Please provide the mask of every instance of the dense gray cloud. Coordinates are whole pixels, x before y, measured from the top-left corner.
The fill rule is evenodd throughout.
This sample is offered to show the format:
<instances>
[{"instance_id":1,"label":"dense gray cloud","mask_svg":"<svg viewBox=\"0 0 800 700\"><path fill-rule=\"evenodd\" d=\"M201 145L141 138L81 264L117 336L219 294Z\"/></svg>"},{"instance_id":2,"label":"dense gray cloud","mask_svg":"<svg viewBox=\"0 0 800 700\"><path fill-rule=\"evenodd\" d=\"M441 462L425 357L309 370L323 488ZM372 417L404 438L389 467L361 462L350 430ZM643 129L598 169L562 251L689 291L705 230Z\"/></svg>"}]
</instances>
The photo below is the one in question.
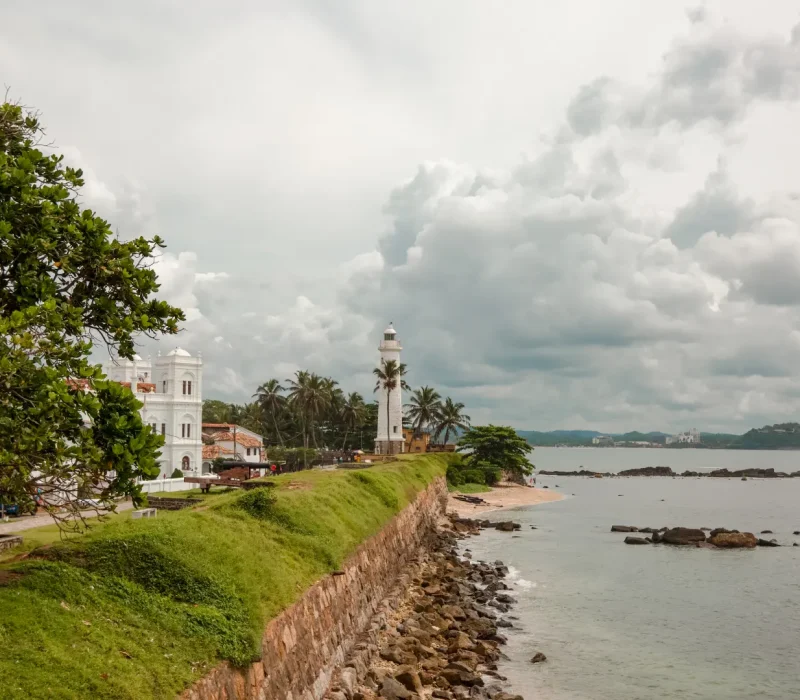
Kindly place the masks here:
<instances>
[{"instance_id":1,"label":"dense gray cloud","mask_svg":"<svg viewBox=\"0 0 800 700\"><path fill-rule=\"evenodd\" d=\"M379 12L373 2L336 3L200 4L188 16L177 3L145 3L124 18L105 8L80 25L56 2L34 37L26 24L0 48L0 60L17 78L12 87L23 95L29 76L36 104L57 115L78 88L54 82L21 43L50 41L84 67L91 83L107 85L57 122L64 156L87 171L86 203L107 215L123 233L161 232L171 247L156 263L165 296L188 312L180 344L205 357L208 394L231 400L246 400L259 382L306 368L338 377L346 387L369 393L379 334L391 319L399 330L414 384L431 383L468 405L472 419L508 422L522 428L673 429L743 430L753 425L798 418L800 383L794 360L800 350L800 198L783 186L800 176L800 144L789 125L800 100L800 36L792 4L712 3L699 8L667 5L642 14L630 3L573 2L552 9L548 25L525 3L508 2L505 16L477 2L410 3L403 11ZM768 172L752 173L751 127L780 114L774 133L758 135L786 157ZM576 13L586 17L586 26L549 40ZM27 17L21 7L5 11L20 23ZM778 183L753 189L752 181Z\"/></svg>"}]
</instances>

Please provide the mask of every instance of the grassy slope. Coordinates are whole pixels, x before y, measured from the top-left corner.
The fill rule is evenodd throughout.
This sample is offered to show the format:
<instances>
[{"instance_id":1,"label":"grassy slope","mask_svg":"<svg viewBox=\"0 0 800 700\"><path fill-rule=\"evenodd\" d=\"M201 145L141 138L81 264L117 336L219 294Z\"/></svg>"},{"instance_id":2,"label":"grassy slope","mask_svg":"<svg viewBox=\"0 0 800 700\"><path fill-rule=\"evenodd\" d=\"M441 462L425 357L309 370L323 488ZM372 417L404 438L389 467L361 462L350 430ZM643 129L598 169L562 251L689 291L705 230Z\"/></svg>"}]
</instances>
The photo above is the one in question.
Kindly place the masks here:
<instances>
[{"instance_id":1,"label":"grassy slope","mask_svg":"<svg viewBox=\"0 0 800 700\"><path fill-rule=\"evenodd\" d=\"M257 658L264 623L294 601L312 582L338 567L361 542L375 533L437 475L444 475L447 456L424 456L359 471L304 472L277 477L276 502L258 515L241 509L242 492L223 494L191 510L159 514L157 519L117 518L85 536L47 549L46 556L0 565L0 689L4 698L171 698L223 658L242 664Z\"/></svg>"}]
</instances>

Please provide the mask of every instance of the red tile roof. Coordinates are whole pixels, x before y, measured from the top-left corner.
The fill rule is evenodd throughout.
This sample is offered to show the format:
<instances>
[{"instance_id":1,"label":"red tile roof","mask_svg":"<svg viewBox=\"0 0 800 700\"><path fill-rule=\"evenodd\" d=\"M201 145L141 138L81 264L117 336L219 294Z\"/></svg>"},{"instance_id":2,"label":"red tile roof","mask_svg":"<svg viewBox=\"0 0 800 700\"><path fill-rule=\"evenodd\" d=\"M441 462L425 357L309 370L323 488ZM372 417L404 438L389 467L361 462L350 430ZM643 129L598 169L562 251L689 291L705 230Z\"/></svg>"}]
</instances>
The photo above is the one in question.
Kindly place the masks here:
<instances>
[{"instance_id":1,"label":"red tile roof","mask_svg":"<svg viewBox=\"0 0 800 700\"><path fill-rule=\"evenodd\" d=\"M203 445L202 452L202 459L215 459L224 455L234 455L233 450L219 445Z\"/></svg>"},{"instance_id":2,"label":"red tile roof","mask_svg":"<svg viewBox=\"0 0 800 700\"><path fill-rule=\"evenodd\" d=\"M261 447L262 445L261 441L245 433L237 432L236 437L236 445L246 447ZM234 435L232 431L210 433L205 434L216 442L234 442Z\"/></svg>"}]
</instances>

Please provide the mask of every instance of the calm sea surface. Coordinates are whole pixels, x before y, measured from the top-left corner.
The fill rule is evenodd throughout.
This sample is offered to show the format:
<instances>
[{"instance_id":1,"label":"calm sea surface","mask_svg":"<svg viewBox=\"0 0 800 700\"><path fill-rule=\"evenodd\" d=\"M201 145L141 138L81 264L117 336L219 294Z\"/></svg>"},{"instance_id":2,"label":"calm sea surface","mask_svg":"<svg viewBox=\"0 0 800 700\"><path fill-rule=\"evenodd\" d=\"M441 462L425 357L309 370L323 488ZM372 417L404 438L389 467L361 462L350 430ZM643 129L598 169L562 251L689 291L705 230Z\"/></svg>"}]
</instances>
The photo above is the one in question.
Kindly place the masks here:
<instances>
[{"instance_id":1,"label":"calm sea surface","mask_svg":"<svg viewBox=\"0 0 800 700\"><path fill-rule=\"evenodd\" d=\"M538 482L569 496L563 501L505 513L524 526L518 537L490 530L467 543L476 559L501 559L511 566L519 629L509 631L508 661L500 668L527 700L652 700L664 698L687 700L800 699L800 548L791 546L800 527L800 480L730 480L647 478L595 479L568 477L539 477ZM667 465L678 471L716 468L773 467L778 471L800 470L800 452L752 452L696 450L537 448L534 461L539 469L588 469L608 472L631 467ZM738 551L714 551L663 546L624 546L622 534L610 533L610 525L725 527L757 532L769 528L785 547ZM528 659L538 650L547 654L548 662L532 666Z\"/></svg>"}]
</instances>

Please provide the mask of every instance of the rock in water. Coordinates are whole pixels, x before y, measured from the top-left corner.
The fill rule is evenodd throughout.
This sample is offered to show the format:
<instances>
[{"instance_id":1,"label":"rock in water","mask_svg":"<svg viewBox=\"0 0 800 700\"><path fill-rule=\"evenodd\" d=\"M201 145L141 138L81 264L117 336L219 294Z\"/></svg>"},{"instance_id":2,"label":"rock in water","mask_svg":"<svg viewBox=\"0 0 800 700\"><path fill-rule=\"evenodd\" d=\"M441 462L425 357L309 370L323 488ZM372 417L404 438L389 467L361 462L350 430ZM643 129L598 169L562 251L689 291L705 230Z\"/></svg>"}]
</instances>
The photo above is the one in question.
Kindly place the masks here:
<instances>
[{"instance_id":1,"label":"rock in water","mask_svg":"<svg viewBox=\"0 0 800 700\"><path fill-rule=\"evenodd\" d=\"M693 545L699 542L705 542L705 534L702 530L689 528L678 527L669 529L664 532L662 537L662 541L667 544L680 545Z\"/></svg>"},{"instance_id":2,"label":"rock in water","mask_svg":"<svg viewBox=\"0 0 800 700\"><path fill-rule=\"evenodd\" d=\"M634 545L638 545L651 544L648 540L644 538L628 536L624 541L625 544Z\"/></svg>"},{"instance_id":3,"label":"rock in water","mask_svg":"<svg viewBox=\"0 0 800 700\"><path fill-rule=\"evenodd\" d=\"M611 532L638 532L638 528L633 526L612 525Z\"/></svg>"},{"instance_id":4,"label":"rock in water","mask_svg":"<svg viewBox=\"0 0 800 700\"><path fill-rule=\"evenodd\" d=\"M773 531L769 530L764 530L759 534L774 534Z\"/></svg>"},{"instance_id":5,"label":"rock in water","mask_svg":"<svg viewBox=\"0 0 800 700\"><path fill-rule=\"evenodd\" d=\"M719 548L755 548L758 542L757 538L751 533L742 533L720 532L709 539L709 542Z\"/></svg>"},{"instance_id":6,"label":"rock in water","mask_svg":"<svg viewBox=\"0 0 800 700\"><path fill-rule=\"evenodd\" d=\"M757 545L761 547L777 547L782 546L774 539L770 540L766 540L759 538L757 541Z\"/></svg>"},{"instance_id":7,"label":"rock in water","mask_svg":"<svg viewBox=\"0 0 800 700\"><path fill-rule=\"evenodd\" d=\"M541 652L536 652L534 656L531 659L531 663L539 663L543 662L547 660L546 656Z\"/></svg>"}]
</instances>

